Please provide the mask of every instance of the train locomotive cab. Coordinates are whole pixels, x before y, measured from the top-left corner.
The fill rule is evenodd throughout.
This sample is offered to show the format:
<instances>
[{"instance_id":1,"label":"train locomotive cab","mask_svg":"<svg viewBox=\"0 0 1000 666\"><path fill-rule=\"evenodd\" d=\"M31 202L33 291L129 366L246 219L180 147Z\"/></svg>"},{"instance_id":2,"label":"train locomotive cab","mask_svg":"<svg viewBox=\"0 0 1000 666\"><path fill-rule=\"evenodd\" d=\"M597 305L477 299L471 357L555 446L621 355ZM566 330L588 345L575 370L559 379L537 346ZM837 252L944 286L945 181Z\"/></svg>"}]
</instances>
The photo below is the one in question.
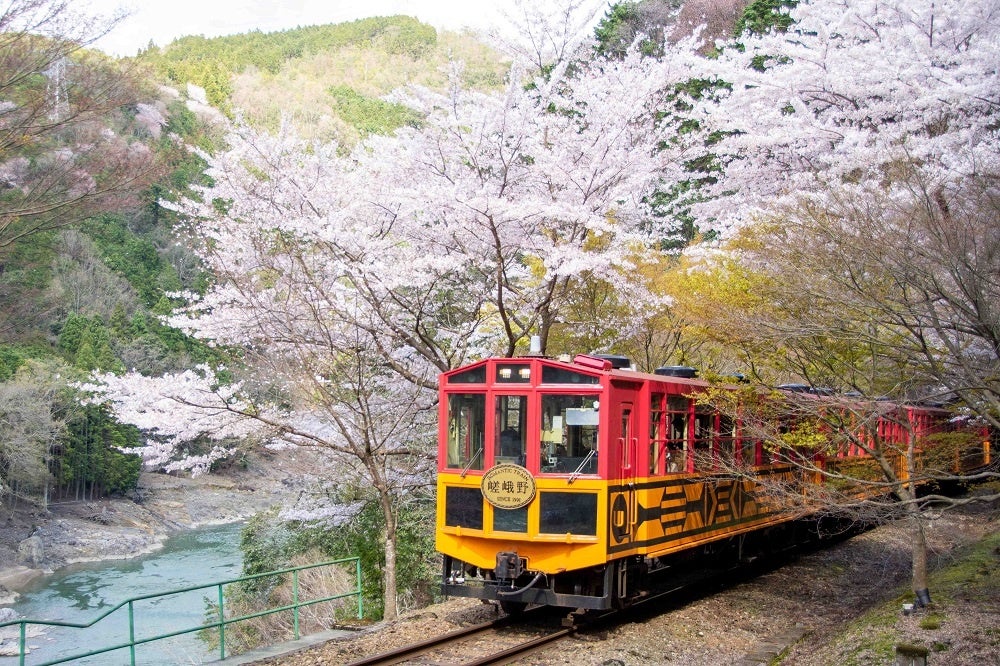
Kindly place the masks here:
<instances>
[{"instance_id":1,"label":"train locomotive cab","mask_svg":"<svg viewBox=\"0 0 1000 666\"><path fill-rule=\"evenodd\" d=\"M621 584L608 565L610 535L627 536L630 506L621 496L609 497L609 481L628 481L635 450L630 444L631 404L619 398L610 379L611 360L580 356L572 363L533 357L488 360L444 374L441 381L437 529L437 548L443 555L443 591L446 595L472 597L498 601L509 610L531 603L593 609L610 608Z\"/></svg>"}]
</instances>

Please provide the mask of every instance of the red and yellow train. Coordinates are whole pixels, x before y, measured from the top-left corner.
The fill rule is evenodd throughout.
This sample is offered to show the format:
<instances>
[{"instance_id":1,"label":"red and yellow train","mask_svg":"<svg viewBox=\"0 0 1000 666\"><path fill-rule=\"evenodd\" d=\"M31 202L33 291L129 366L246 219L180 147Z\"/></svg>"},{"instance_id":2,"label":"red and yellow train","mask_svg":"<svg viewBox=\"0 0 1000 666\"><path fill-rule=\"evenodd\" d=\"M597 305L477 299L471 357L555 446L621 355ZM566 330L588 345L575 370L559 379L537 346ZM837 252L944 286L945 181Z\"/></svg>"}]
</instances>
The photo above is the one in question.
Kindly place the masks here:
<instances>
[{"instance_id":1,"label":"red and yellow train","mask_svg":"<svg viewBox=\"0 0 1000 666\"><path fill-rule=\"evenodd\" d=\"M749 535L758 536L797 517L759 499L754 476L723 474L709 462L724 454L752 468L758 482L764 475L789 474L789 466L770 462L761 443L742 435L741 424L697 402L696 397L711 386L680 367L642 373L623 368L615 357L577 356L572 362L532 356L488 359L444 373L440 382L439 464L437 485L436 548L443 556L443 594L498 601L509 611L534 603L580 609L606 609L625 605L646 591L647 573L676 557L691 557L729 545ZM918 431L898 436L920 436L945 422L943 409L911 408ZM963 465L974 466L989 463L989 445Z\"/></svg>"}]
</instances>

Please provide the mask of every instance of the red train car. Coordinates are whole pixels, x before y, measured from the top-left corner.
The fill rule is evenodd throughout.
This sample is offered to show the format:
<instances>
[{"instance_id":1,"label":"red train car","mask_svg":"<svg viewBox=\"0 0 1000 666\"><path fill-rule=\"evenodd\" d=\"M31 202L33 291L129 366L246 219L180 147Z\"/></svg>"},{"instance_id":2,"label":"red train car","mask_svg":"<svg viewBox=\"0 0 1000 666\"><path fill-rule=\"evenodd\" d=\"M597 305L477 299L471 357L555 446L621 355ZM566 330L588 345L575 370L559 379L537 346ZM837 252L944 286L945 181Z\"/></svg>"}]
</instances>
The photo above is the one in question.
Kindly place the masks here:
<instances>
[{"instance_id":1,"label":"red train car","mask_svg":"<svg viewBox=\"0 0 1000 666\"><path fill-rule=\"evenodd\" d=\"M615 367L615 359L579 355L570 362L541 357L491 358L442 374L440 384L439 463L437 485L436 547L443 556L442 591L447 595L499 601L509 611L531 603L583 609L605 609L624 605L646 591L647 573L676 557L690 557L721 548L741 547L745 538L761 535L798 517L759 498L756 485L762 478L792 474L792 466L770 461L762 445L741 433L741 424L697 402L696 396L711 386L682 369L664 369L652 375ZM712 462L722 456L754 468L754 477L720 473ZM943 420L943 410L923 410L916 418L927 433ZM841 458L857 455L845 450Z\"/></svg>"}]
</instances>

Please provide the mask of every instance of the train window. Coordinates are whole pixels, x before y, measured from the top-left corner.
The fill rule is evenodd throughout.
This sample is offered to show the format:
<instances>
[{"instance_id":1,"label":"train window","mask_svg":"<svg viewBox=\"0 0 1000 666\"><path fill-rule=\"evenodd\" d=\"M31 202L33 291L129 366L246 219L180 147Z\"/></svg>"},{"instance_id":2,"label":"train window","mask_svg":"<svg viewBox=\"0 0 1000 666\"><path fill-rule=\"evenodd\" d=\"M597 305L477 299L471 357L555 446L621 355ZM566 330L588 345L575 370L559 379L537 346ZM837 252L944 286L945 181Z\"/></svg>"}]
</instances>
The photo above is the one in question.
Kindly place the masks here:
<instances>
[{"instance_id":1,"label":"train window","mask_svg":"<svg viewBox=\"0 0 1000 666\"><path fill-rule=\"evenodd\" d=\"M662 462L665 456L667 439L664 405L664 395L659 394L651 395L650 410L649 435L649 464L648 471L650 475L661 474L665 471Z\"/></svg>"},{"instance_id":2,"label":"train window","mask_svg":"<svg viewBox=\"0 0 1000 666\"><path fill-rule=\"evenodd\" d=\"M540 513L539 532L547 534L572 534L596 536L597 508L597 494L588 493L543 492L540 495Z\"/></svg>"},{"instance_id":3,"label":"train window","mask_svg":"<svg viewBox=\"0 0 1000 666\"><path fill-rule=\"evenodd\" d=\"M506 462L525 465L525 448L527 396L496 396L494 456L495 462Z\"/></svg>"},{"instance_id":4,"label":"train window","mask_svg":"<svg viewBox=\"0 0 1000 666\"><path fill-rule=\"evenodd\" d=\"M496 383L530 383L530 365L498 365L496 371Z\"/></svg>"},{"instance_id":5,"label":"train window","mask_svg":"<svg viewBox=\"0 0 1000 666\"><path fill-rule=\"evenodd\" d=\"M499 531L525 533L527 532L527 507L509 510L497 508L494 508L493 515L493 531Z\"/></svg>"},{"instance_id":6,"label":"train window","mask_svg":"<svg viewBox=\"0 0 1000 666\"><path fill-rule=\"evenodd\" d=\"M542 371L542 383L549 384L598 384L600 379L596 376L588 375L561 368L548 366L543 366Z\"/></svg>"},{"instance_id":7,"label":"train window","mask_svg":"<svg viewBox=\"0 0 1000 666\"><path fill-rule=\"evenodd\" d=\"M565 395L543 394L541 405L540 441L541 445L541 472L570 473L579 470L584 473L595 473L597 469L596 451L598 440L599 405L596 395Z\"/></svg>"},{"instance_id":8,"label":"train window","mask_svg":"<svg viewBox=\"0 0 1000 666\"><path fill-rule=\"evenodd\" d=\"M719 417L718 455L722 463L724 469L731 469L737 456L736 452L737 446L737 429L736 422L729 416L724 414Z\"/></svg>"},{"instance_id":9,"label":"train window","mask_svg":"<svg viewBox=\"0 0 1000 666\"><path fill-rule=\"evenodd\" d=\"M481 490L477 488L447 487L445 491L445 525L475 529L483 529L483 498Z\"/></svg>"},{"instance_id":10,"label":"train window","mask_svg":"<svg viewBox=\"0 0 1000 666\"><path fill-rule=\"evenodd\" d=\"M689 412L690 401L682 396L669 396L667 403L667 417L666 421L668 428L667 453L665 463L667 473L679 473L687 471L687 463Z\"/></svg>"},{"instance_id":11,"label":"train window","mask_svg":"<svg viewBox=\"0 0 1000 666\"><path fill-rule=\"evenodd\" d=\"M448 398L448 424L446 466L452 468L482 470L484 464L485 394L450 394Z\"/></svg>"},{"instance_id":12,"label":"train window","mask_svg":"<svg viewBox=\"0 0 1000 666\"><path fill-rule=\"evenodd\" d=\"M451 375L448 379L448 384L468 384L472 383L481 384L486 384L486 367L484 365L476 367Z\"/></svg>"},{"instance_id":13,"label":"train window","mask_svg":"<svg viewBox=\"0 0 1000 666\"><path fill-rule=\"evenodd\" d=\"M707 470L715 467L713 451L717 434L715 427L716 414L710 412L704 407L696 407L693 438L694 446L694 465L697 470Z\"/></svg>"},{"instance_id":14,"label":"train window","mask_svg":"<svg viewBox=\"0 0 1000 666\"><path fill-rule=\"evenodd\" d=\"M744 436L740 441L740 464L744 467L749 467L756 466L758 462L757 452L759 448L759 444L751 438L746 437L744 432Z\"/></svg>"}]
</instances>

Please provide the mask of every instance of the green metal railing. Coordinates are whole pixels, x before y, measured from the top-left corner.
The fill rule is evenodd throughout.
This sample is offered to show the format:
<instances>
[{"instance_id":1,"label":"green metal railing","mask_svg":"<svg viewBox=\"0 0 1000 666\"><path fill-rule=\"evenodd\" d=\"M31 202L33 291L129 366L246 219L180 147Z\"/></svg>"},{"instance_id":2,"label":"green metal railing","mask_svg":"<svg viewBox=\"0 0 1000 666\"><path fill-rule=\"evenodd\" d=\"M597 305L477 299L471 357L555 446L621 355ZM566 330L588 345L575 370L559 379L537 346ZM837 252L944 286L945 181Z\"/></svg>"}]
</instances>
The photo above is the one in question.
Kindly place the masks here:
<instances>
[{"instance_id":1,"label":"green metal railing","mask_svg":"<svg viewBox=\"0 0 1000 666\"><path fill-rule=\"evenodd\" d=\"M123 607L127 608L128 620L128 641L114 645L41 663L35 666L51 666L127 648L130 654L130 665L136 666L136 646L195 632L214 629L219 630L219 659L225 659L225 635L227 626L238 622L292 610L294 639L300 638L299 608L353 596L357 597L357 615L360 620L363 616L360 558L355 557L295 567L162 592L134 597L124 601L88 623L77 623L26 619L11 621L0 624L0 628L19 625L19 665L25 666L27 631L29 625L38 626L61 627L85 630L110 616ZM217 620L151 637L136 638L137 623L135 613L136 602L212 588L217 588ZM283 575L292 574L292 603L231 618L225 618L225 605L224 586L267 577ZM299 572L306 570L341 565L347 563L354 563L355 588L349 592L303 601L299 599ZM77 644L87 644L82 640Z\"/></svg>"}]
</instances>

